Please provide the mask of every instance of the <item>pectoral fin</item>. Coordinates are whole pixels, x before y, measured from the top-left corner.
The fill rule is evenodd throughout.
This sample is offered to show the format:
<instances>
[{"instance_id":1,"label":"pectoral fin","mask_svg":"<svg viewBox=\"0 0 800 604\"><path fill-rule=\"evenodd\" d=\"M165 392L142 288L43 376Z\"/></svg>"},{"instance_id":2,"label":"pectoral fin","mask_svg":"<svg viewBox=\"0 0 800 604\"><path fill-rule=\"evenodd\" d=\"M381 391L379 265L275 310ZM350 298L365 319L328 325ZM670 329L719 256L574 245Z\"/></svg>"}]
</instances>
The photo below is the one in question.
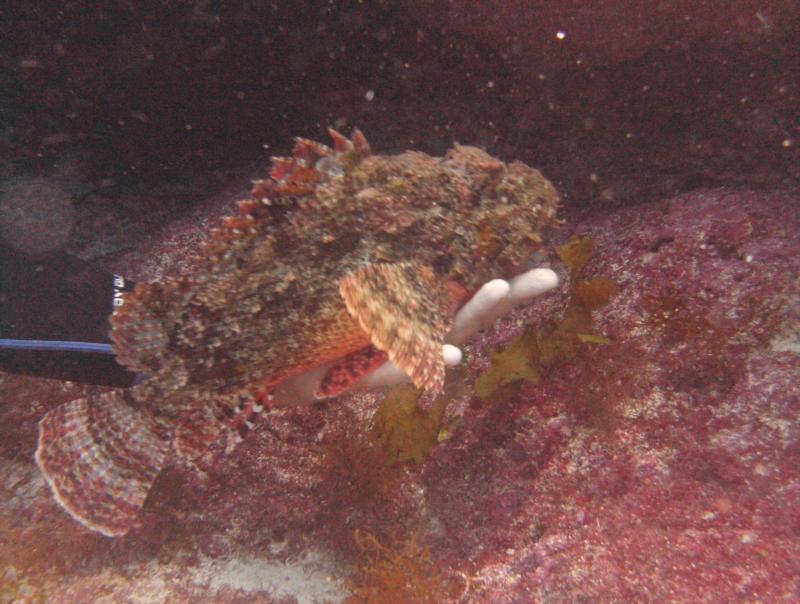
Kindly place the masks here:
<instances>
[{"instance_id":1,"label":"pectoral fin","mask_svg":"<svg viewBox=\"0 0 800 604\"><path fill-rule=\"evenodd\" d=\"M334 363L326 372L315 392L316 398L321 399L340 395L351 387L363 377L386 362L388 357L386 353L370 345L347 355Z\"/></svg>"},{"instance_id":2,"label":"pectoral fin","mask_svg":"<svg viewBox=\"0 0 800 604\"><path fill-rule=\"evenodd\" d=\"M442 353L444 337L450 326L443 309L446 305L446 296L431 269L414 263L369 264L348 274L340 284L340 291L349 312L369 335L374 346L386 352L391 360L408 374L415 385L437 393L441 391L444 381L444 363Z\"/></svg>"}]
</instances>

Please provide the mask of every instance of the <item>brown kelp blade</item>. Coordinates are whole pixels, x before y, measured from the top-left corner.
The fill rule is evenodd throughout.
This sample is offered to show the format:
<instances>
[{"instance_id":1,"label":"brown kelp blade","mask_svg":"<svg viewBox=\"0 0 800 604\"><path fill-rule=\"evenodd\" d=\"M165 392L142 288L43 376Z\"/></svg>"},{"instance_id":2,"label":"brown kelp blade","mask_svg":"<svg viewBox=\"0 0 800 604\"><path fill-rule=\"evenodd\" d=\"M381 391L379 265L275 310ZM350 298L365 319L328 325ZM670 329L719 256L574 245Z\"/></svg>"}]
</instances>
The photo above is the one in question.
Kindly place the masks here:
<instances>
[{"instance_id":1,"label":"brown kelp blade","mask_svg":"<svg viewBox=\"0 0 800 604\"><path fill-rule=\"evenodd\" d=\"M156 477L163 466L169 449L169 441L159 434L158 426L152 418L136 410L125 399L121 390L65 403L47 413L40 422L36 460L59 504L76 520L88 528L108 536L124 535L137 524L136 518Z\"/></svg>"}]
</instances>

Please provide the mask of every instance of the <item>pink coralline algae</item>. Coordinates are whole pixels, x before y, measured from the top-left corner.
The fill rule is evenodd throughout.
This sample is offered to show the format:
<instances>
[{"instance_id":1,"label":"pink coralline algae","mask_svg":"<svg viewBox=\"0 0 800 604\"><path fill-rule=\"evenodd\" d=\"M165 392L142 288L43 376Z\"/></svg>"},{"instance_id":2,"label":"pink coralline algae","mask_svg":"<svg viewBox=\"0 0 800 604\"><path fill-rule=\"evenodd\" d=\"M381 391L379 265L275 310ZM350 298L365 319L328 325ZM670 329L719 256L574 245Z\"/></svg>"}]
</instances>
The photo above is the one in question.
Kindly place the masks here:
<instances>
[{"instance_id":1,"label":"pink coralline algae","mask_svg":"<svg viewBox=\"0 0 800 604\"><path fill-rule=\"evenodd\" d=\"M574 215L563 240L575 234L592 239L595 251L579 278L609 277L620 291L593 316L593 337L539 371L539 381L512 384L481 401L474 396L474 380L487 368L491 351L506 347L528 325L537 331L558 323L572 290L571 276L553 255L552 266L562 272L562 294L541 299L472 341L465 367L448 378L449 405L443 414L438 444L421 463L387 466L370 435L380 395L354 395L308 408L295 408L266 414L241 448L201 469L173 468L158 479L142 513L142 527L114 541L83 534L57 511L28 461L1 462L16 475L0 508L3 526L22 518L28 528L8 528L0 559L20 590L32 583L53 602L78 602L76 594L136 594L121 565L148 589L167 576L175 601L212 602L223 592L270 602L268 595L311 602L301 589L290 594L265 580L245 582L233 570L256 558L293 569L308 551L323 552L331 589L320 600L342 601L351 593L376 593L375 587L352 584L353 579L376 576L359 546L368 534L384 545L413 542L428 557L447 597L463 603L611 601L615 602L794 602L800 600L800 355L800 215L795 194L707 190L630 208ZM18 460L32 452L35 412L13 404L3 415L21 425L14 434L27 443ZM43 551L61 574L48 576L45 562L21 549ZM55 406L67 395L42 390L43 407Z\"/></svg>"},{"instance_id":2,"label":"pink coralline algae","mask_svg":"<svg viewBox=\"0 0 800 604\"><path fill-rule=\"evenodd\" d=\"M588 348L574 358L554 364L539 384L526 384L515 402L488 408L456 441L438 449L425 471L430 503L442 525L442 554L475 563L472 602L536 601L795 601L800 595L798 523L800 519L800 437L797 344L800 242L797 203L789 196L708 191L636 208L582 217L575 232L594 238L597 251L586 272L611 277L621 287L618 296L597 317L597 330L612 342Z\"/></svg>"}]
</instances>

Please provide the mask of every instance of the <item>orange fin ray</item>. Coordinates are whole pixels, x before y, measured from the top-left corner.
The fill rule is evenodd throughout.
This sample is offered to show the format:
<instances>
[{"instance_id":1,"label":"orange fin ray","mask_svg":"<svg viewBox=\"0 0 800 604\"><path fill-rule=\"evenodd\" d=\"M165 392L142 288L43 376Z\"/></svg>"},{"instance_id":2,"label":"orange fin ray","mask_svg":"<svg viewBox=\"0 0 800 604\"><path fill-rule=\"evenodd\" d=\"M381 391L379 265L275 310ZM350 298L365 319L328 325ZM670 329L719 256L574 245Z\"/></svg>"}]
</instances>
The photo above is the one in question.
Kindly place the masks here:
<instances>
[{"instance_id":1,"label":"orange fin ray","mask_svg":"<svg viewBox=\"0 0 800 604\"><path fill-rule=\"evenodd\" d=\"M443 311L446 298L431 269L412 262L398 263L369 264L350 273L340 282L340 291L348 311L369 335L374 346L388 353L389 358L407 373L416 386L438 393L443 387L445 370L442 349L444 338L450 326Z\"/></svg>"},{"instance_id":2,"label":"orange fin ray","mask_svg":"<svg viewBox=\"0 0 800 604\"><path fill-rule=\"evenodd\" d=\"M388 360L388 355L383 351L377 349L372 345L345 356L328 368L315 393L316 398L327 398L337 396L348 390L353 384Z\"/></svg>"}]
</instances>

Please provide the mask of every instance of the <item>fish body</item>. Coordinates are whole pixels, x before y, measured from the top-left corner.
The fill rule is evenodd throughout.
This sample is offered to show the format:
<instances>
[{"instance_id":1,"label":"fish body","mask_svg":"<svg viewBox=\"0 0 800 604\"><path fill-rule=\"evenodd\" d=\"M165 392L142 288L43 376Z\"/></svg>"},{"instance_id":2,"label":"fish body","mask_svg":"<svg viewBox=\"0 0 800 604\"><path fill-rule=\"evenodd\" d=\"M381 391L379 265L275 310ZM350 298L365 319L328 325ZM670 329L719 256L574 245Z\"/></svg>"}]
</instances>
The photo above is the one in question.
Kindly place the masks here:
<instances>
[{"instance_id":1,"label":"fish body","mask_svg":"<svg viewBox=\"0 0 800 604\"><path fill-rule=\"evenodd\" d=\"M59 503L83 525L112 537L129 531L156 475L172 454L194 457L219 437L238 404L257 405L286 379L333 361L323 395L337 392L387 358L403 369L417 386L437 393L444 385L443 345L455 309L488 278L513 275L541 241L541 231L554 222L559 195L539 172L519 162L507 164L474 147L456 145L442 159L414 151L392 156L374 155L358 130L350 140L331 130L333 147L298 138L291 158L274 158L268 179L256 181L251 198L239 203L240 214L226 218L204 247L191 277L137 285L112 316L112 342L119 362L147 375L148 379L131 389L72 401L48 413L41 421L37 460Z\"/></svg>"}]
</instances>

